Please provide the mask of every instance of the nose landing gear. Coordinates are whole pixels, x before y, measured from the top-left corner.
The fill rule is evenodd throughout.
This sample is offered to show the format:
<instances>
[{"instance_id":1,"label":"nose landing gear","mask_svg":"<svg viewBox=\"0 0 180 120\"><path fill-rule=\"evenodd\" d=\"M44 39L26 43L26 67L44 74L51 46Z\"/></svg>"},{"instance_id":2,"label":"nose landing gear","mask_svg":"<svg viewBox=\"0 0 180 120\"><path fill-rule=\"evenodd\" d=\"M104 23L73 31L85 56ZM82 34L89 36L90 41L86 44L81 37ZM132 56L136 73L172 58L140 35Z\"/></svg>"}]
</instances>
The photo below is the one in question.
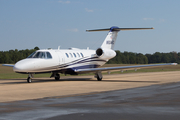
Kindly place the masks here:
<instances>
[{"instance_id":1,"label":"nose landing gear","mask_svg":"<svg viewBox=\"0 0 180 120\"><path fill-rule=\"evenodd\" d=\"M33 75L31 74L29 74L27 80L28 83L31 83L32 81Z\"/></svg>"}]
</instances>

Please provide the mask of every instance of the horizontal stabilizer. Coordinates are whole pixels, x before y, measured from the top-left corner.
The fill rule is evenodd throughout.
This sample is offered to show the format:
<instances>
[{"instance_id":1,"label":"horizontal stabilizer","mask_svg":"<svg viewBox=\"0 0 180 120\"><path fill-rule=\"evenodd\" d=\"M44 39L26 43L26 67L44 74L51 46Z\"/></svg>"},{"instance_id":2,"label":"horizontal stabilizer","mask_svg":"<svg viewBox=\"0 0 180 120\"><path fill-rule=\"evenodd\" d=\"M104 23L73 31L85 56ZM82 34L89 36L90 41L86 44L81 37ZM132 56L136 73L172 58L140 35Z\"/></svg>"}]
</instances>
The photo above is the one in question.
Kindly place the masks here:
<instances>
[{"instance_id":1,"label":"horizontal stabilizer","mask_svg":"<svg viewBox=\"0 0 180 120\"><path fill-rule=\"evenodd\" d=\"M149 28L122 28L114 27L110 27L112 28L102 29L98 29L90 30L86 30L87 32L100 31L118 31L131 30L141 30L154 29L153 27Z\"/></svg>"}]
</instances>

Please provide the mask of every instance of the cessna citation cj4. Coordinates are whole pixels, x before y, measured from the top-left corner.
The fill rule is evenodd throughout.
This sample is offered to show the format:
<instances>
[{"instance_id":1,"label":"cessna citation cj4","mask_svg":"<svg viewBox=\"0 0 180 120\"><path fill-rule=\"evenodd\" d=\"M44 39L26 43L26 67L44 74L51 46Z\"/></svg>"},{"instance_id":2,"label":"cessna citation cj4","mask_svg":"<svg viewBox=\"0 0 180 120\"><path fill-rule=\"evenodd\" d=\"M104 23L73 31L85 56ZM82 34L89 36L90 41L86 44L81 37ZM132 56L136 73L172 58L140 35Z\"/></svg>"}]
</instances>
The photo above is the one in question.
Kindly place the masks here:
<instances>
[{"instance_id":1,"label":"cessna citation cj4","mask_svg":"<svg viewBox=\"0 0 180 120\"><path fill-rule=\"evenodd\" d=\"M13 67L13 70L18 73L29 74L27 80L28 83L31 83L33 75L33 74L44 73L51 73L53 74L49 77L54 77L56 81L60 79L60 77L59 73L65 74L76 75L78 75L79 74L93 72L98 81L102 81L102 76L101 72L103 71L107 71L121 69L133 68L146 67L154 66L169 65L176 65L176 63L158 64L142 65L117 67L97 68L103 65L110 59L116 56L116 52L113 50L117 35L119 31L128 30L139 30L154 29L152 28L126 28L112 27L107 29L85 30L89 32L94 31L109 31L109 32L101 46L97 50L83 49L72 48L68 49L60 49L52 50L54 49L37 50L37 51L33 53L25 59L21 60L14 65L3 64L5 65L3 66L9 66Z\"/></svg>"}]
</instances>

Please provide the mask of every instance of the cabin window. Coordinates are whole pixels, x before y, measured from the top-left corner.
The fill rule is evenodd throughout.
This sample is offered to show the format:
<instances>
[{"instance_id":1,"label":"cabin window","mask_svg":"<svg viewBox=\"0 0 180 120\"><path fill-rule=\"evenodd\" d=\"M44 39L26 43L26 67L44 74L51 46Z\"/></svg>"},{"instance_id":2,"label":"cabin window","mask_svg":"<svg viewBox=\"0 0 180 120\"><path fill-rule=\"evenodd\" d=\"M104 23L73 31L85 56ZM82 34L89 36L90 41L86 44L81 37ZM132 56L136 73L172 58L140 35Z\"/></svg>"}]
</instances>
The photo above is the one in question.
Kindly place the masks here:
<instances>
[{"instance_id":1,"label":"cabin window","mask_svg":"<svg viewBox=\"0 0 180 120\"><path fill-rule=\"evenodd\" d=\"M75 58L76 56L75 52L74 54L73 52L74 56Z\"/></svg>"},{"instance_id":2,"label":"cabin window","mask_svg":"<svg viewBox=\"0 0 180 120\"><path fill-rule=\"evenodd\" d=\"M71 55L72 58L74 56L70 53L68 53Z\"/></svg>"},{"instance_id":3,"label":"cabin window","mask_svg":"<svg viewBox=\"0 0 180 120\"><path fill-rule=\"evenodd\" d=\"M81 53L80 53L83 58L85 56Z\"/></svg>"},{"instance_id":4,"label":"cabin window","mask_svg":"<svg viewBox=\"0 0 180 120\"><path fill-rule=\"evenodd\" d=\"M70 56L66 53L65 53L67 57L68 59L69 57Z\"/></svg>"},{"instance_id":5,"label":"cabin window","mask_svg":"<svg viewBox=\"0 0 180 120\"><path fill-rule=\"evenodd\" d=\"M77 53L78 55L78 57L80 57L79 53Z\"/></svg>"}]
</instances>

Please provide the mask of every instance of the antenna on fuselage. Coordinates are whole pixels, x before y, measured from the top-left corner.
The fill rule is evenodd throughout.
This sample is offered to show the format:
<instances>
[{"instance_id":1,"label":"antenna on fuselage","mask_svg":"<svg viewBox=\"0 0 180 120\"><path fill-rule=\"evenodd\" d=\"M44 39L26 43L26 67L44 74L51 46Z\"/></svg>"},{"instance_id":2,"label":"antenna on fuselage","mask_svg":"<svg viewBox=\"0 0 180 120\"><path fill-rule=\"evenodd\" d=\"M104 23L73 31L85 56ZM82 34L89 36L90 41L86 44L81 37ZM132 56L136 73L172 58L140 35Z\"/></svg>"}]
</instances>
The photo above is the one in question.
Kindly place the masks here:
<instances>
[{"instance_id":1,"label":"antenna on fuselage","mask_svg":"<svg viewBox=\"0 0 180 120\"><path fill-rule=\"evenodd\" d=\"M58 46L58 50L60 50L60 46Z\"/></svg>"}]
</instances>

